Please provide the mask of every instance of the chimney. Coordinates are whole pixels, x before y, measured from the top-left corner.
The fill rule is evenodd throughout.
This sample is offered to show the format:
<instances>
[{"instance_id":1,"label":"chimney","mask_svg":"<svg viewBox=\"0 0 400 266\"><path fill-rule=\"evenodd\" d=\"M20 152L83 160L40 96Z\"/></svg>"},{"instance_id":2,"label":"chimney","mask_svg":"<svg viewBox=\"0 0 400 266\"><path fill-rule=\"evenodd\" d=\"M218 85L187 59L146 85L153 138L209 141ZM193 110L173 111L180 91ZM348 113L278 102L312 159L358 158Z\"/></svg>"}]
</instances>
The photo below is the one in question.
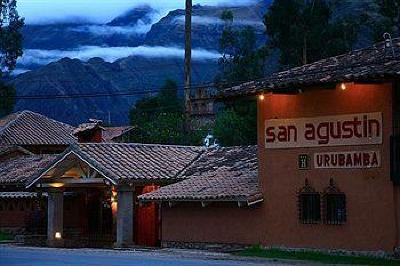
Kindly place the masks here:
<instances>
[{"instance_id":1,"label":"chimney","mask_svg":"<svg viewBox=\"0 0 400 266\"><path fill-rule=\"evenodd\" d=\"M103 121L94 119L88 119L90 120L86 123L81 124L74 130L73 134L78 138L78 142L81 143L99 143L103 142L103 132L104 128L102 127Z\"/></svg>"}]
</instances>

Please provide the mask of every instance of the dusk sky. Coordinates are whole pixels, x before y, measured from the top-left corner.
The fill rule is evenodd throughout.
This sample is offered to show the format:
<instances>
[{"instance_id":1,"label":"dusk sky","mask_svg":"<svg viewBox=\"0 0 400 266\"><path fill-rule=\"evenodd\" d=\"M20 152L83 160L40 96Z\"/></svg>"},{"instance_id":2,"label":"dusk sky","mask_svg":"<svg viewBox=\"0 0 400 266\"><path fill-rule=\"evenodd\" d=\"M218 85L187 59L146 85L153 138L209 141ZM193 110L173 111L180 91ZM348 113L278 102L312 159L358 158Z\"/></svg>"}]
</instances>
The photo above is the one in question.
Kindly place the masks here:
<instances>
[{"instance_id":1,"label":"dusk sky","mask_svg":"<svg viewBox=\"0 0 400 266\"><path fill-rule=\"evenodd\" d=\"M91 22L100 23L108 22L117 16L134 7L139 5L148 4L162 13L168 12L169 10L179 8L184 8L184 0L111 0L18 0L18 9L21 16L26 18L26 24L45 24L60 21L69 21L73 20L78 21L86 20ZM248 4L254 0L193 0L194 4L221 5L227 5Z\"/></svg>"}]
</instances>

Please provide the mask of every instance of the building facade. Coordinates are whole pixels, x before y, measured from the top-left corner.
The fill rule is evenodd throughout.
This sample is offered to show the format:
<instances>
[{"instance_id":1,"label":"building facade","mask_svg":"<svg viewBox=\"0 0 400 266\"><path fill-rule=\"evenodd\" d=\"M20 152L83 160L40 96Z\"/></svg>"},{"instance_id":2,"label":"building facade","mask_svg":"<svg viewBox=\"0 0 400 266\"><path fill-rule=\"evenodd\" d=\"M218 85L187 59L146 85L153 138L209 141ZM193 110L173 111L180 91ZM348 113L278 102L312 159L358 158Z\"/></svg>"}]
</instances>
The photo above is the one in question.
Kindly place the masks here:
<instances>
[{"instance_id":1,"label":"building facade","mask_svg":"<svg viewBox=\"0 0 400 266\"><path fill-rule=\"evenodd\" d=\"M258 179L263 198L263 202L237 210L221 201L203 208L189 207L184 204L168 206L169 200L184 195L180 186L169 192L167 187L144 196L144 200L151 199L163 203L163 237L166 242L180 243L184 246L194 242L199 242L206 246L212 244L230 245L239 244L245 245L254 244L277 247L330 249L391 252L400 245L399 146L399 110L400 40L396 39L371 47L274 74L261 80L250 82L224 90L219 96L223 98L258 98ZM175 197L162 197L163 192L168 192Z\"/></svg>"},{"instance_id":2,"label":"building facade","mask_svg":"<svg viewBox=\"0 0 400 266\"><path fill-rule=\"evenodd\" d=\"M265 221L265 234L264 245L359 250L380 250L391 251L399 245L399 213L400 207L399 188L391 179L391 138L394 134L393 95L395 88L393 83L366 84L358 83L345 83L346 89L342 89L340 84L334 89L322 89L308 90L296 95L265 95L264 99L258 101L258 133L260 180L265 197L264 209L267 214Z\"/></svg>"}]
</instances>

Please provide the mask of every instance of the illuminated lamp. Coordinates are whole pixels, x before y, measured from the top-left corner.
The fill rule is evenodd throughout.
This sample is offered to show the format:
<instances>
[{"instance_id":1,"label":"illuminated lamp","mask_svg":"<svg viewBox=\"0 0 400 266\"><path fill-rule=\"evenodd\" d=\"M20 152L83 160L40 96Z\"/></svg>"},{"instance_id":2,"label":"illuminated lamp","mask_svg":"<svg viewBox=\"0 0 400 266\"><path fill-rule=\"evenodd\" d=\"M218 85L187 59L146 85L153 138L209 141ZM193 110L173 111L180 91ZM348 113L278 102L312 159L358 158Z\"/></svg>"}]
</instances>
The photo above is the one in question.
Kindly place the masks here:
<instances>
[{"instance_id":1,"label":"illuminated lamp","mask_svg":"<svg viewBox=\"0 0 400 266\"><path fill-rule=\"evenodd\" d=\"M50 187L59 188L63 187L65 185L62 183L50 183L49 185Z\"/></svg>"},{"instance_id":2,"label":"illuminated lamp","mask_svg":"<svg viewBox=\"0 0 400 266\"><path fill-rule=\"evenodd\" d=\"M111 197L111 201L112 203L117 202L117 192L114 190L112 190Z\"/></svg>"},{"instance_id":3,"label":"illuminated lamp","mask_svg":"<svg viewBox=\"0 0 400 266\"><path fill-rule=\"evenodd\" d=\"M62 239L62 236L60 232L56 232L55 235L55 239Z\"/></svg>"},{"instance_id":4,"label":"illuminated lamp","mask_svg":"<svg viewBox=\"0 0 400 266\"><path fill-rule=\"evenodd\" d=\"M263 101L265 98L264 94L260 94L262 95L259 95L259 100Z\"/></svg>"},{"instance_id":5,"label":"illuminated lamp","mask_svg":"<svg viewBox=\"0 0 400 266\"><path fill-rule=\"evenodd\" d=\"M346 90L346 88L347 88L345 83L341 83L340 86L341 90Z\"/></svg>"}]
</instances>

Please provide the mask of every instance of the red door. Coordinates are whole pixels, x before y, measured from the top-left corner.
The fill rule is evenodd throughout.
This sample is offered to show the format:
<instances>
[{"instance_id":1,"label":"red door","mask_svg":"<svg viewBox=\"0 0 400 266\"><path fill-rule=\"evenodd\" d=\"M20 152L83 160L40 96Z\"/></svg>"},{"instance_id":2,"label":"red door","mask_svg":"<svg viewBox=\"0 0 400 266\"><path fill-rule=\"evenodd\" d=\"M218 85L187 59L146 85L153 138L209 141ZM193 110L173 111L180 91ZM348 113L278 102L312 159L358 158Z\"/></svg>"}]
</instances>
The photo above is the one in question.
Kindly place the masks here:
<instances>
[{"instance_id":1,"label":"red door","mask_svg":"<svg viewBox=\"0 0 400 266\"><path fill-rule=\"evenodd\" d=\"M136 205L136 209L135 213L136 217L135 221L136 243L137 245L144 246L154 247L159 245L160 241L159 230L160 221L158 204L150 203L142 206ZM146 194L159 188L156 186L146 186L142 187L136 187L136 195Z\"/></svg>"}]
</instances>

